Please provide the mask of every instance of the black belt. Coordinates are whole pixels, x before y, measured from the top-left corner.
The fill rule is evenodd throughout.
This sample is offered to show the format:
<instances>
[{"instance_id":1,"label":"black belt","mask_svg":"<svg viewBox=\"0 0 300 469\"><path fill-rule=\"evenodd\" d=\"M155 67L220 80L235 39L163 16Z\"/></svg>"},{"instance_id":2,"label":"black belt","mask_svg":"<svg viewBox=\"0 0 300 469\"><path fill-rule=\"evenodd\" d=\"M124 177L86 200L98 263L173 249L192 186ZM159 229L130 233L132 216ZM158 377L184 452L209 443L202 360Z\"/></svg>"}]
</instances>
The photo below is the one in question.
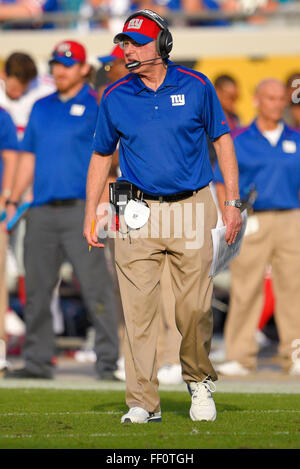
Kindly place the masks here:
<instances>
[{"instance_id":1,"label":"black belt","mask_svg":"<svg viewBox=\"0 0 300 469\"><path fill-rule=\"evenodd\" d=\"M194 191L186 191L178 193L167 195L162 196L156 195L150 195L141 191L141 190L134 186L133 189L133 196L138 198L141 199L153 200L157 200L160 202L174 202L186 199L192 196L194 192L196 192L201 189L197 189Z\"/></svg>"},{"instance_id":2,"label":"black belt","mask_svg":"<svg viewBox=\"0 0 300 469\"><path fill-rule=\"evenodd\" d=\"M46 205L49 205L54 207L71 206L77 205L80 199L56 199L47 203Z\"/></svg>"}]
</instances>

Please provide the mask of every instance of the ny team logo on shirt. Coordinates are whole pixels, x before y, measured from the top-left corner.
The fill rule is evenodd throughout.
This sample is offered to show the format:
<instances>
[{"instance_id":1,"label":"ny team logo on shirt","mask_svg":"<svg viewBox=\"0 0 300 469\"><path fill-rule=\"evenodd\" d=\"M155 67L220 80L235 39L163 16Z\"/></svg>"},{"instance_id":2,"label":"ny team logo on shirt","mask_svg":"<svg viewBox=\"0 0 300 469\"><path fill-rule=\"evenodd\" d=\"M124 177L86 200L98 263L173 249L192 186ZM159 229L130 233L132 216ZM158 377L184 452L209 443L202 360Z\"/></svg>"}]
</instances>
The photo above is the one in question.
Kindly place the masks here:
<instances>
[{"instance_id":1,"label":"ny team logo on shirt","mask_svg":"<svg viewBox=\"0 0 300 469\"><path fill-rule=\"evenodd\" d=\"M143 21L143 19L133 18L135 19L130 20L129 24L128 25L127 29L140 29L142 25Z\"/></svg>"},{"instance_id":2,"label":"ny team logo on shirt","mask_svg":"<svg viewBox=\"0 0 300 469\"><path fill-rule=\"evenodd\" d=\"M172 106L181 106L185 105L185 95L183 94L179 94L181 95L170 95L171 100L172 102Z\"/></svg>"}]
</instances>

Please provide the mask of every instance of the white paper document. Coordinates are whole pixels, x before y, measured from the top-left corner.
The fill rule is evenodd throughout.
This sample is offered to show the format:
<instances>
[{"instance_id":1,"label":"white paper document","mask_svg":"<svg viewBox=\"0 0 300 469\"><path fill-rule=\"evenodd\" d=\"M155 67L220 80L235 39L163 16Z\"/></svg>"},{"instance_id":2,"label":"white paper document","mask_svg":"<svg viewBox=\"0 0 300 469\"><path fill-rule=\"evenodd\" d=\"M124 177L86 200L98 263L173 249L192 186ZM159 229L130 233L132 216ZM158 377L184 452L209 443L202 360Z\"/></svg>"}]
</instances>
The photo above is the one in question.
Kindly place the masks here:
<instances>
[{"instance_id":1,"label":"white paper document","mask_svg":"<svg viewBox=\"0 0 300 469\"><path fill-rule=\"evenodd\" d=\"M242 240L245 232L247 221L247 210L242 211L242 226L241 230L238 235L235 242L229 246L225 240L225 236L227 227L225 226L215 228L211 230L213 243L213 258L209 276L213 277L219 273L227 268L232 259L238 255L240 251Z\"/></svg>"}]
</instances>

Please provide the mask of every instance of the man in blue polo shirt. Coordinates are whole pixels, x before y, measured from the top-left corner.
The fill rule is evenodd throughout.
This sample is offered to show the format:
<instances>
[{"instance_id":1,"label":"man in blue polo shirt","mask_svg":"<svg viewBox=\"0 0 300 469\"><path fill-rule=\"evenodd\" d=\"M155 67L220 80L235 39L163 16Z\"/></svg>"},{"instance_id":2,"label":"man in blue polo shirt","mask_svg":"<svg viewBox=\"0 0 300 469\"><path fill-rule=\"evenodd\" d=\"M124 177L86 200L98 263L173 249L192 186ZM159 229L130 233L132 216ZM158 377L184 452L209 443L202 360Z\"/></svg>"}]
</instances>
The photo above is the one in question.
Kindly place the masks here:
<instances>
[{"instance_id":1,"label":"man in blue polo shirt","mask_svg":"<svg viewBox=\"0 0 300 469\"><path fill-rule=\"evenodd\" d=\"M7 234L4 228L4 222L6 215L5 209L7 200L10 197L17 164L18 152L19 147L15 127L11 118L4 109L0 108L0 371L6 368L7 364L5 358L5 336L4 319L8 304L8 296L6 284L6 260L7 238Z\"/></svg>"},{"instance_id":2,"label":"man in blue polo shirt","mask_svg":"<svg viewBox=\"0 0 300 469\"><path fill-rule=\"evenodd\" d=\"M247 128L243 129L234 140L239 167L240 195L245 198L253 186L258 193L253 206L254 212L248 219L247 227L240 254L232 262L230 268L232 281L229 311L225 327L226 362L220 365L216 370L225 375L246 375L256 368L257 360L258 346L255 336L263 304L263 289L266 267L271 264L275 301L275 317L280 339L279 353L284 371L294 375L300 375L300 360L295 357L295 348L300 336L299 308L300 300L300 278L299 274L300 256L300 201L299 197L300 185L300 134L285 125L282 119L286 103L284 84L274 79L268 79L259 84L255 97L258 113L256 120ZM216 167L214 178L216 182L219 201L221 207L225 198L223 180L219 167Z\"/></svg>"},{"instance_id":3,"label":"man in blue polo shirt","mask_svg":"<svg viewBox=\"0 0 300 469\"><path fill-rule=\"evenodd\" d=\"M106 89L101 102L94 142L94 151L88 173L86 214L83 234L93 246L102 246L97 240L97 232L91 237L91 226L110 166L113 153L119 141L119 158L122 175L118 182L125 181L131 184L133 196L120 219L120 231L116 239L116 262L125 318L125 360L128 413L122 417L121 422L143 423L162 420L158 390L156 348L159 319L160 280L166 254L168 257L176 303L176 322L182 336L180 355L184 379L192 396L190 415L193 420L216 420L216 410L211 394L217 377L208 357L212 332L211 295L213 286L209 274L212 257L211 229L216 225L217 213L208 185L212 178L205 133L214 141L224 174L228 199L235 205L238 198L237 166L227 123L213 87L204 75L169 62L168 57L172 47L172 37L164 19L150 10L142 10L131 15L126 21L122 32L113 41L123 43L126 66L132 72ZM228 226L227 243L233 243L241 225L241 214L236 206L227 206L224 217ZM163 222L156 214L156 210L180 210L184 230L178 235L181 224L176 216L168 235ZM195 237L201 232L205 238L191 243L190 232L196 224ZM204 216L196 216L198 208Z\"/></svg>"},{"instance_id":4,"label":"man in blue polo shirt","mask_svg":"<svg viewBox=\"0 0 300 469\"><path fill-rule=\"evenodd\" d=\"M86 61L86 52L82 45L73 41L62 41L54 50L50 63L58 91L36 102L31 114L22 144L23 153L20 162L16 181L10 202L10 207L17 202L28 185L33 181L33 205L26 218L26 231L24 251L27 302L25 311L26 331L26 339L24 350L25 368L9 372L6 377L17 378L39 377L52 378L53 372L51 360L55 352L55 345L50 308L50 300L56 281L62 253L73 265L75 275L79 282L84 302L90 319L96 331L95 350L97 356L96 371L99 379L112 379L118 357L118 342L116 317L111 280L105 261L104 252L96 250L88 251L82 237L81 226L84 215L85 181L92 150L92 142L98 110L96 93L85 83L85 78L90 69Z\"/></svg>"}]
</instances>

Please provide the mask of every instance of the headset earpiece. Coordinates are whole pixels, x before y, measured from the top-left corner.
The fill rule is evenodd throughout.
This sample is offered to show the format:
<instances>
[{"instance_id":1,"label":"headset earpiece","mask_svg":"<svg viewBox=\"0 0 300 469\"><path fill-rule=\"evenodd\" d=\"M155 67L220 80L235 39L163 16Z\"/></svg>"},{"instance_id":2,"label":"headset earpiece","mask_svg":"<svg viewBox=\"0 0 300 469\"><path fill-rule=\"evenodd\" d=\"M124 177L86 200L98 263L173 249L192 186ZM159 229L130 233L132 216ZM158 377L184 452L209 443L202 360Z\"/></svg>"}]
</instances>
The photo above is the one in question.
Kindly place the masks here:
<instances>
[{"instance_id":1,"label":"headset earpiece","mask_svg":"<svg viewBox=\"0 0 300 469\"><path fill-rule=\"evenodd\" d=\"M164 29L160 31L156 40L156 48L159 55L163 57L168 57L172 49L173 41L172 36L168 29Z\"/></svg>"}]
</instances>

